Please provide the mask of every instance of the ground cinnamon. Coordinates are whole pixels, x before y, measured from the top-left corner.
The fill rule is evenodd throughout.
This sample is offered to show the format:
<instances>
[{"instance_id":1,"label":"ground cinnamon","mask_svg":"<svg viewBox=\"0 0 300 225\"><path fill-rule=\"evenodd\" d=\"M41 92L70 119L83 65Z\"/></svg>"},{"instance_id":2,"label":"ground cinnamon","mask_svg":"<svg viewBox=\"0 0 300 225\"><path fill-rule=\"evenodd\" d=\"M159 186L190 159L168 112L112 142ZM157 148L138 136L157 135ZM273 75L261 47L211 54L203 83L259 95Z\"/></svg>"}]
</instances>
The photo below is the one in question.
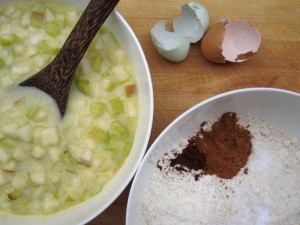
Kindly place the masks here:
<instances>
[{"instance_id":1,"label":"ground cinnamon","mask_svg":"<svg viewBox=\"0 0 300 225\"><path fill-rule=\"evenodd\" d=\"M230 179L234 177L246 164L251 153L252 144L251 141L251 133L246 129L238 124L238 119L235 113L228 112L228 113L223 114L221 118L212 124L211 130L208 131L204 130L205 122L201 124L199 132L189 140L187 147L173 159L170 160L170 166L179 171L197 170L201 169L203 174L216 175L221 178ZM195 177L196 181L199 177Z\"/></svg>"}]
</instances>

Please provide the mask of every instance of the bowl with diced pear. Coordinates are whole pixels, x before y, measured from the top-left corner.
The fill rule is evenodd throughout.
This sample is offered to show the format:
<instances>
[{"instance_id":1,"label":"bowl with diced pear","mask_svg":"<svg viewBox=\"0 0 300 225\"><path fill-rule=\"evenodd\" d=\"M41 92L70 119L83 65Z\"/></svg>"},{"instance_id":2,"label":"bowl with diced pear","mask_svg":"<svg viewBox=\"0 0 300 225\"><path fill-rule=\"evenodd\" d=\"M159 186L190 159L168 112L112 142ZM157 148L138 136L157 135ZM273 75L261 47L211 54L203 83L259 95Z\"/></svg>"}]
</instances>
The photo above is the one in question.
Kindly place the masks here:
<instances>
[{"instance_id":1,"label":"bowl with diced pear","mask_svg":"<svg viewBox=\"0 0 300 225\"><path fill-rule=\"evenodd\" d=\"M53 1L13 1L3 0L0 5L0 142L0 224L85 224L105 210L122 192L131 180L139 165L146 150L151 132L153 116L153 91L150 73L145 56L137 38L130 27L118 11L114 10L100 29L80 63L76 71L71 89L66 113L62 118L54 101L44 93L33 88L19 87L19 83L43 68L55 57L89 1L73 1L69 0Z\"/></svg>"}]
</instances>

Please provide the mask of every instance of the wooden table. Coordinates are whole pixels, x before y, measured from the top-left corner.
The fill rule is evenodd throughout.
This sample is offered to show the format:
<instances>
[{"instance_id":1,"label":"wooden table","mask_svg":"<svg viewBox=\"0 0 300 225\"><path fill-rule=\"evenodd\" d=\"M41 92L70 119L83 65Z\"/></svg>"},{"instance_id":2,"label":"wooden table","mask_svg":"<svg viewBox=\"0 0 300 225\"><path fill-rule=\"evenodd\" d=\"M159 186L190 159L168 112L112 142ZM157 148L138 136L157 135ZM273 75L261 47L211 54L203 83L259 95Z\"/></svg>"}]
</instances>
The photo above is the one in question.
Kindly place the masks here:
<instances>
[{"instance_id":1,"label":"wooden table","mask_svg":"<svg viewBox=\"0 0 300 225\"><path fill-rule=\"evenodd\" d=\"M207 62L201 55L199 43L193 44L186 60L180 63L173 63L166 60L159 55L152 44L150 33L151 28L161 19L166 19L168 30L172 27L172 20L180 14L181 6L188 2L183 0L121 0L117 7L118 11L122 14L134 31L142 46L149 64L154 90L154 116L153 127L149 147L164 128L178 116L192 106L212 96L235 89L251 87L269 87L286 89L300 93L300 0L270 0L266 1L258 0L247 1L243 0L204 0L200 1L208 10L210 17L210 25L222 18L228 18L229 20L244 19L249 21L261 31L262 41L258 54L248 61L239 64L233 63L220 65ZM106 210L87 225L124 225L125 221L127 200L130 189L130 184L116 201Z\"/></svg>"}]
</instances>

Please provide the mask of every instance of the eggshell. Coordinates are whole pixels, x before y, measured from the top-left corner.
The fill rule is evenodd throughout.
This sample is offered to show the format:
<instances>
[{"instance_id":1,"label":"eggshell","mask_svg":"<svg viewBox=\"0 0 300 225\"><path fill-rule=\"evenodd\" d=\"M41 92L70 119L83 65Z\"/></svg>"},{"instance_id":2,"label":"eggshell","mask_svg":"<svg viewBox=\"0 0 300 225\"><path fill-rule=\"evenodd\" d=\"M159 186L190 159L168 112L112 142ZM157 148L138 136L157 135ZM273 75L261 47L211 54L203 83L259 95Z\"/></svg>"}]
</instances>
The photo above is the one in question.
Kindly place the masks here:
<instances>
[{"instance_id":1,"label":"eggshell","mask_svg":"<svg viewBox=\"0 0 300 225\"><path fill-rule=\"evenodd\" d=\"M155 47L159 53L167 59L171 61L178 62L184 60L187 56L190 49L190 43L195 43L199 41L203 36L208 27L209 21L209 17L208 13L206 9L203 5L193 2L189 2L191 3L184 4L181 9L181 15L174 19L173 24L174 32L166 31L165 26L166 21L164 20L160 21L152 28L151 33L152 40Z\"/></svg>"},{"instance_id":2,"label":"eggshell","mask_svg":"<svg viewBox=\"0 0 300 225\"><path fill-rule=\"evenodd\" d=\"M182 6L181 11L181 15L175 18L173 22L174 32L182 35L188 38L190 42L191 43L195 43L199 41L203 36L205 32L207 29L209 22L209 16L207 11L205 7L199 3L191 2L192 3L185 4Z\"/></svg>"},{"instance_id":3,"label":"eggshell","mask_svg":"<svg viewBox=\"0 0 300 225\"><path fill-rule=\"evenodd\" d=\"M227 19L223 19L216 22L206 33L202 40L201 45L201 50L203 57L212 62L221 63L225 63L226 61L235 62L242 62L250 58L258 51L261 41L261 35L259 31L253 26L245 20L238 20L234 22L230 23Z\"/></svg>"},{"instance_id":4,"label":"eggshell","mask_svg":"<svg viewBox=\"0 0 300 225\"><path fill-rule=\"evenodd\" d=\"M206 33L202 39L201 44L201 52L203 57L212 62L219 63L224 63L226 62L225 58L222 53L222 45L226 30L224 25L228 24L228 20L224 19L223 20L217 21Z\"/></svg>"},{"instance_id":5,"label":"eggshell","mask_svg":"<svg viewBox=\"0 0 300 225\"><path fill-rule=\"evenodd\" d=\"M161 20L152 28L151 33L152 40L157 51L163 56L167 59L171 61L178 62L184 60L187 56L189 52L190 48L190 43L187 38L182 36L182 35L172 32L166 31L165 27L166 23L166 21L165 20Z\"/></svg>"},{"instance_id":6,"label":"eggshell","mask_svg":"<svg viewBox=\"0 0 300 225\"><path fill-rule=\"evenodd\" d=\"M233 22L226 25L226 31L222 45L222 53L227 61L234 62L241 62L246 60L253 56L258 50L260 45L261 40L261 36L258 30L246 21L242 20L237 21Z\"/></svg>"}]
</instances>

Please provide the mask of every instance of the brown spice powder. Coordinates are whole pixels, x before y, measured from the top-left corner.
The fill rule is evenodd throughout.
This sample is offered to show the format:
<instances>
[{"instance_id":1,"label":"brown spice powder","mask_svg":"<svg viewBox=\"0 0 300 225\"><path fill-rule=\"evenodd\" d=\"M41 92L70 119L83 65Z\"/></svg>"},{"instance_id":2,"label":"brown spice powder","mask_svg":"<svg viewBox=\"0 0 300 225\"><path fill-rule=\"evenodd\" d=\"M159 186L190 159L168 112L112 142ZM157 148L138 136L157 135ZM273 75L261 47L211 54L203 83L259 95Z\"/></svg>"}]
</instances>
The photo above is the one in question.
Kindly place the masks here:
<instances>
[{"instance_id":1,"label":"brown spice powder","mask_svg":"<svg viewBox=\"0 0 300 225\"><path fill-rule=\"evenodd\" d=\"M170 160L170 166L175 168L176 170L181 172L183 171L188 172L192 170L200 170L206 167L206 156L205 154L200 152L197 147L195 141L195 137L192 137L188 142L188 146L184 148L181 154L176 155L176 158ZM195 180L198 180L199 176L200 175L195 175Z\"/></svg>"},{"instance_id":2,"label":"brown spice powder","mask_svg":"<svg viewBox=\"0 0 300 225\"><path fill-rule=\"evenodd\" d=\"M170 166L179 171L185 171L198 170L202 169L202 175L216 175L221 178L230 179L237 175L241 168L242 168L247 164L248 158L251 153L252 144L251 141L251 133L246 129L238 124L238 119L235 113L228 112L223 114L221 118L211 125L213 126L210 131L206 131L202 128L207 124L204 121L201 125L200 131L196 135L190 139L186 148L173 159L170 160ZM198 181L199 175L194 177ZM247 169L243 170L247 175Z\"/></svg>"}]
</instances>

